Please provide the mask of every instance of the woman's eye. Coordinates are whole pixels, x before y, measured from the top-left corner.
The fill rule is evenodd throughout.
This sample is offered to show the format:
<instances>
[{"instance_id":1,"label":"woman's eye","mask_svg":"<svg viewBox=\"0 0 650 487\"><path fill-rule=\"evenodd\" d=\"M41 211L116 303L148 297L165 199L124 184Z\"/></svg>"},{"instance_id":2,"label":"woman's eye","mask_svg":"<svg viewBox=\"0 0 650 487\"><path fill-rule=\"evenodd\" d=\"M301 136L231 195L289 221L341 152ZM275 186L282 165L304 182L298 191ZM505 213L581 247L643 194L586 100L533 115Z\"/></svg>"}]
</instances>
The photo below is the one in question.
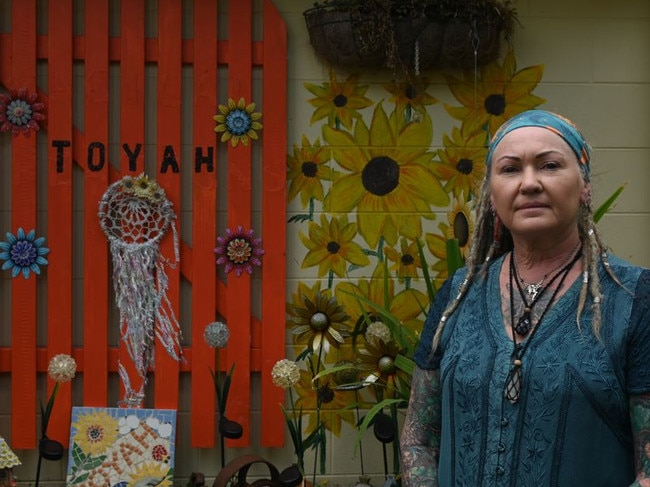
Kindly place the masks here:
<instances>
[{"instance_id":1,"label":"woman's eye","mask_svg":"<svg viewBox=\"0 0 650 487\"><path fill-rule=\"evenodd\" d=\"M552 169L557 169L559 166L560 165L556 162L554 161L547 161L543 163L542 167L545 169L554 170Z\"/></svg>"}]
</instances>

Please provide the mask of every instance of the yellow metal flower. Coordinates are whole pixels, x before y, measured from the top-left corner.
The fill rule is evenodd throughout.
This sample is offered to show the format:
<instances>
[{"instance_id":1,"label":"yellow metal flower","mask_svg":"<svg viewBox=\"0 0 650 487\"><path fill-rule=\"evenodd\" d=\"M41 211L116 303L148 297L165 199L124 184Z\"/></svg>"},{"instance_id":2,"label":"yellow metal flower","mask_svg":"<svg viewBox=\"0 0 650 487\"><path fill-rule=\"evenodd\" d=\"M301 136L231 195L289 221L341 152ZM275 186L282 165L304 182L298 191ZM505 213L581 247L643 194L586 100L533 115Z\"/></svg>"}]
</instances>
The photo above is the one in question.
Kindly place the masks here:
<instances>
[{"instance_id":1,"label":"yellow metal flower","mask_svg":"<svg viewBox=\"0 0 650 487\"><path fill-rule=\"evenodd\" d=\"M408 374L397 367L396 362L398 354L404 354L405 350L394 341L372 340L374 341L366 341L359 349L357 355L359 362L359 366L362 371L366 370L366 376L361 378L367 383L371 383L378 387L373 388L379 400L385 397L407 397L409 378Z\"/></svg>"},{"instance_id":2,"label":"yellow metal flower","mask_svg":"<svg viewBox=\"0 0 650 487\"><path fill-rule=\"evenodd\" d=\"M153 485L161 487L166 486L164 487L173 486L172 472L169 464L150 461L145 461L135 466L135 467L130 473L127 487L132 487L149 486Z\"/></svg>"},{"instance_id":3,"label":"yellow metal flower","mask_svg":"<svg viewBox=\"0 0 650 487\"><path fill-rule=\"evenodd\" d=\"M307 101L316 108L310 120L311 124L327 117L329 125L338 128L342 126L348 129L352 128L353 119L360 119L362 115L357 111L370 106L374 102L365 96L368 85L358 85L359 75L351 75L343 82L338 81L334 73L330 71L330 81L319 85L304 83L305 88L317 97Z\"/></svg>"},{"instance_id":4,"label":"yellow metal flower","mask_svg":"<svg viewBox=\"0 0 650 487\"><path fill-rule=\"evenodd\" d=\"M422 263L419 255L419 251L416 240L410 242L403 236L400 240L400 249L398 250L392 247L387 247L383 249L388 261L392 263L388 266L390 271L396 272L399 282L403 282L407 279L418 279L418 269L422 269Z\"/></svg>"},{"instance_id":5,"label":"yellow metal flower","mask_svg":"<svg viewBox=\"0 0 650 487\"><path fill-rule=\"evenodd\" d=\"M343 421L355 426L355 417L350 405L356 403L354 392L337 390L335 386L326 376L319 382L318 389L312 380L311 374L305 370L300 370L300 381L296 383L294 387L299 397L296 402L296 408L302 408L303 416L308 416L308 422L305 433L310 434L318 426L319 422L328 430L337 436L340 436ZM320 398L320 412L317 411Z\"/></svg>"},{"instance_id":6,"label":"yellow metal flower","mask_svg":"<svg viewBox=\"0 0 650 487\"><path fill-rule=\"evenodd\" d=\"M445 190L452 193L457 198L463 197L469 199L471 195L477 195L486 172L486 167L485 163L487 134L481 131L477 132L473 135L465 136L459 128L453 127L451 137L445 133L443 137L444 148L437 151L442 163L433 165L432 172L441 179L446 181Z\"/></svg>"},{"instance_id":7,"label":"yellow metal flower","mask_svg":"<svg viewBox=\"0 0 650 487\"><path fill-rule=\"evenodd\" d=\"M318 140L311 145L307 137L303 134L300 148L294 144L293 156L287 156L287 179L289 182L288 197L288 201L291 201L299 195L303 207L306 207L311 199L322 201L324 197L324 193L323 182L331 181L332 171L329 165L329 152L323 148Z\"/></svg>"},{"instance_id":8,"label":"yellow metal flower","mask_svg":"<svg viewBox=\"0 0 650 487\"><path fill-rule=\"evenodd\" d=\"M382 237L391 245L396 244L399 234L413 240L422 234L422 219L434 219L433 206L444 207L449 204L449 196L430 169L432 153L428 151L432 141L433 129L430 117L425 113L419 122L404 123L395 112L388 117L381 104L376 105L369 129L362 119L357 122L353 133L334 129L328 126L323 128L324 139L333 147L334 160L348 173L335 177L331 190L325 198L324 206L336 213L350 213L356 208L359 232L373 249Z\"/></svg>"},{"instance_id":9,"label":"yellow metal flower","mask_svg":"<svg viewBox=\"0 0 650 487\"><path fill-rule=\"evenodd\" d=\"M74 441L83 450L86 455L98 455L102 453L109 447L114 444L118 436L119 426L117 419L103 410L93 410L92 412L78 416L77 421L72 424L72 428L77 431L74 435Z\"/></svg>"},{"instance_id":10,"label":"yellow metal flower","mask_svg":"<svg viewBox=\"0 0 650 487\"><path fill-rule=\"evenodd\" d=\"M294 295L294 300L288 311L290 316L289 326L294 337L294 344L307 344L314 352L319 351L321 346L326 355L329 351L331 346L338 348L349 335L349 329L346 323L349 318L344 309L330 293L318 291L312 295L302 294L298 296Z\"/></svg>"},{"instance_id":11,"label":"yellow metal flower","mask_svg":"<svg viewBox=\"0 0 650 487\"><path fill-rule=\"evenodd\" d=\"M506 55L501 65L497 62L489 64L481 69L479 81L475 80L474 70L465 71L461 79L451 75L447 76L447 83L454 96L463 106L455 107L445 104L445 109L455 119L462 121L464 130L470 134L480 131L488 131L489 136L493 135L499 126L514 115L542 104L545 100L531 93L542 79L543 71L543 65L535 65L517 71L514 53L511 49Z\"/></svg>"},{"instance_id":12,"label":"yellow metal flower","mask_svg":"<svg viewBox=\"0 0 650 487\"><path fill-rule=\"evenodd\" d=\"M263 126L259 121L263 114L254 111L255 107L255 103L251 103L247 104L245 99L242 96L237 103L229 97L227 106L221 105L218 106L220 113L212 117L218 123L214 130L218 133L223 133L220 140L223 142L230 140L233 147L236 147L241 140L243 146L248 146L249 138L257 141L258 137L256 130L260 130Z\"/></svg>"},{"instance_id":13,"label":"yellow metal flower","mask_svg":"<svg viewBox=\"0 0 650 487\"><path fill-rule=\"evenodd\" d=\"M320 224L310 221L308 237L300 231L299 236L308 251L302 264L303 269L318 265L318 277L325 276L330 270L340 277L345 277L347 273L347 265L364 266L369 264L370 260L359 245L353 241L358 228L356 223L348 222L347 216L333 217L329 222L325 215L321 213Z\"/></svg>"}]
</instances>

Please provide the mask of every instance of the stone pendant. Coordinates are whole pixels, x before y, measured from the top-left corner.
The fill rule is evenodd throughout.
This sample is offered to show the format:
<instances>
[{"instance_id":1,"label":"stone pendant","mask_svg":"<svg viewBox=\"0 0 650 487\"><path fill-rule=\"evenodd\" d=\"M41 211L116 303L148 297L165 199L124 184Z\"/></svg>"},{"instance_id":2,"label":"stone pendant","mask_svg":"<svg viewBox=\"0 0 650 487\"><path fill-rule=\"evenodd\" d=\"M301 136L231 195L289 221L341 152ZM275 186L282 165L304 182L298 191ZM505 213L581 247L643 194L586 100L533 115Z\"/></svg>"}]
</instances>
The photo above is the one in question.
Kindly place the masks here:
<instances>
[{"instance_id":1,"label":"stone pendant","mask_svg":"<svg viewBox=\"0 0 650 487\"><path fill-rule=\"evenodd\" d=\"M520 366L513 365L508 375L504 392L504 395L512 405L518 402L520 394L522 379L522 374Z\"/></svg>"},{"instance_id":2,"label":"stone pendant","mask_svg":"<svg viewBox=\"0 0 650 487\"><path fill-rule=\"evenodd\" d=\"M518 321L514 326L514 331L520 336L527 336L530 331L532 326L530 310L529 308L526 308L523 314Z\"/></svg>"}]
</instances>

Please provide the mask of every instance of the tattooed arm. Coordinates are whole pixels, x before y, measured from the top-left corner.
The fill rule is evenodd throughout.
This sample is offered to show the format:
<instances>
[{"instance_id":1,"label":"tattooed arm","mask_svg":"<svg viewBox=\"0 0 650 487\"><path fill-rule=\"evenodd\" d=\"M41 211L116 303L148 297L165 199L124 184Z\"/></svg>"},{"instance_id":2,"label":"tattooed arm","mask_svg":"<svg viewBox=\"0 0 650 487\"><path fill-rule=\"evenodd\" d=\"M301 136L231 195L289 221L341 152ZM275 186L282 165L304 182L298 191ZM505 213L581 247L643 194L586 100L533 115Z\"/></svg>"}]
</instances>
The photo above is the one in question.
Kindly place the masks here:
<instances>
[{"instance_id":1,"label":"tattooed arm","mask_svg":"<svg viewBox=\"0 0 650 487\"><path fill-rule=\"evenodd\" d=\"M635 458L636 482L630 487L650 487L650 393L635 395L630 397L630 412L634 442Z\"/></svg>"},{"instance_id":2,"label":"tattooed arm","mask_svg":"<svg viewBox=\"0 0 650 487\"><path fill-rule=\"evenodd\" d=\"M438 370L423 370L416 366L412 379L410 400L402 433L400 443L402 454L403 486L408 487L437 487L438 459L440 440L441 412L440 379Z\"/></svg>"}]
</instances>

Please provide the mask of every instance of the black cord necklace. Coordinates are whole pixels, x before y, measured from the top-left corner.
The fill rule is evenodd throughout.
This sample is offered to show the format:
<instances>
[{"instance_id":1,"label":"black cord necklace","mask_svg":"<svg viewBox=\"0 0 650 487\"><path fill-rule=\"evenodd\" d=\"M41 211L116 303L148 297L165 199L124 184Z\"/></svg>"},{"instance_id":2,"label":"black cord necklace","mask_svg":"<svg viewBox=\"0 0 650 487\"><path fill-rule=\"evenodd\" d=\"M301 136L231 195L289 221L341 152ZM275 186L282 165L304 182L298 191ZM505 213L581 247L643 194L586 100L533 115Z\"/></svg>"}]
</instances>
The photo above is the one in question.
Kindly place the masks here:
<instances>
[{"instance_id":1,"label":"black cord necklace","mask_svg":"<svg viewBox=\"0 0 650 487\"><path fill-rule=\"evenodd\" d=\"M504 390L504 397L514 404L518 401L520 394L522 382L522 358L547 312L556 298L559 291L562 287L570 271L575 264L582 256L582 251L578 251L568 264L567 264L553 277L549 283L540 293L540 296L560 275L561 278L550 299L542 311L536 325L527 340L517 343L516 338L514 310L514 292L513 288L514 272L514 266L512 262L513 257L511 253L511 257L509 277L510 285L510 305L512 336L514 345L514 349L512 355L512 365L507 377ZM523 317L527 315L527 318L530 323L530 309L525 308L524 314L517 324L522 321ZM527 304L520 286L518 287L525 305ZM537 297L531 306L537 301Z\"/></svg>"},{"instance_id":2,"label":"black cord necklace","mask_svg":"<svg viewBox=\"0 0 650 487\"><path fill-rule=\"evenodd\" d=\"M541 298L547 289L551 287L554 282L563 272L568 264L571 257L578 248L577 246L563 261L557 268L545 275L539 283L533 285L528 284L526 288L526 293L522 288L522 284L526 284L519 274L516 261L514 250L511 252L510 261L510 280L511 298L514 291L513 286L513 276L517 286L518 291L524 305L524 313L514 325L514 332L521 337L525 337L530 331L532 327L532 321L531 314L533 308ZM542 287L543 283L552 272L556 272L548 283ZM533 297L529 304L526 295Z\"/></svg>"}]
</instances>

